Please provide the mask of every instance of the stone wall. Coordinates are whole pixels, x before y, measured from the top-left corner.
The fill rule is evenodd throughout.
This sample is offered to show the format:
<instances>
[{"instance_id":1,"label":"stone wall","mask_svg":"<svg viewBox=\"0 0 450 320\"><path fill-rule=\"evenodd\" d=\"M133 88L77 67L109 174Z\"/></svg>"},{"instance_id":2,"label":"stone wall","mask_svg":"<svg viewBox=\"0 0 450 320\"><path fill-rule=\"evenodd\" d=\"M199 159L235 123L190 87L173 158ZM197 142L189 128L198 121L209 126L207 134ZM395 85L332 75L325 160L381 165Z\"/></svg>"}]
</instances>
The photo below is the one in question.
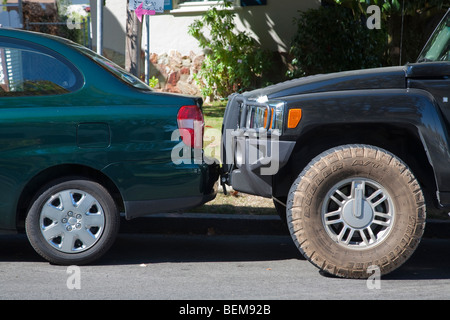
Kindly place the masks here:
<instances>
[{"instance_id":1,"label":"stone wall","mask_svg":"<svg viewBox=\"0 0 450 320\"><path fill-rule=\"evenodd\" d=\"M200 95L200 90L194 78L194 74L200 70L204 58L204 54L196 54L192 52L188 55L183 55L177 51L171 50L170 52L161 54L151 54L150 59L151 64L149 76L158 78L159 82L159 87L154 88L164 92L179 93L191 95Z\"/></svg>"}]
</instances>

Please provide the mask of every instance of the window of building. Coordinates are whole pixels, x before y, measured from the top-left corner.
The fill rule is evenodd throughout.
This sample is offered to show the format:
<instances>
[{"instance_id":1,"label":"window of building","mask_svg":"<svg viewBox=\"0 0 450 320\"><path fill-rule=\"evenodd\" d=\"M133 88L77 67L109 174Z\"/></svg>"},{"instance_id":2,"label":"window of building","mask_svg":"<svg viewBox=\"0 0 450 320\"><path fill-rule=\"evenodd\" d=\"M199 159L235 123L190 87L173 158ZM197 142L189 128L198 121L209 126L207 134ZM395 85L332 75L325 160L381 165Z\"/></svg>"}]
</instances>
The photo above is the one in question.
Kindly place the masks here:
<instances>
[{"instance_id":1,"label":"window of building","mask_svg":"<svg viewBox=\"0 0 450 320\"><path fill-rule=\"evenodd\" d=\"M240 0L240 4L242 7L251 6L265 5L267 4L267 0Z\"/></svg>"},{"instance_id":2,"label":"window of building","mask_svg":"<svg viewBox=\"0 0 450 320\"><path fill-rule=\"evenodd\" d=\"M214 2L216 3L220 1L214 0L178 0L178 4L186 3L201 2Z\"/></svg>"},{"instance_id":3,"label":"window of building","mask_svg":"<svg viewBox=\"0 0 450 320\"><path fill-rule=\"evenodd\" d=\"M218 5L222 2L221 1L213 0L173 0L174 10L171 11L175 13L178 12L199 12L206 11L212 7L210 6ZM232 0L234 6L239 6L240 2L240 0Z\"/></svg>"},{"instance_id":4,"label":"window of building","mask_svg":"<svg viewBox=\"0 0 450 320\"><path fill-rule=\"evenodd\" d=\"M235 6L248 6L265 5L267 4L267 0L232 0ZM214 0L174 0L178 2L178 5L183 4L189 4L194 5L192 4L205 5L209 5L216 4L220 1Z\"/></svg>"}]
</instances>

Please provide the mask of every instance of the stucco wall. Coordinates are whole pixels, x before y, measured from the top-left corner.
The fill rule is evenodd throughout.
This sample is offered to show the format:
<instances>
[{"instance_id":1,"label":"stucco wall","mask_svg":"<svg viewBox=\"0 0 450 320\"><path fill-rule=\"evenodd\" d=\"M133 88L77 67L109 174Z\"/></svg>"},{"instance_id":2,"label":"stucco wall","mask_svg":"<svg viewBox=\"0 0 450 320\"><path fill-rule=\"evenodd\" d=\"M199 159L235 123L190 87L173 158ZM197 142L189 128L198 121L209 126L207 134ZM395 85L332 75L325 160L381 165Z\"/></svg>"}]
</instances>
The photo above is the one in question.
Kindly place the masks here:
<instances>
[{"instance_id":1,"label":"stucco wall","mask_svg":"<svg viewBox=\"0 0 450 320\"><path fill-rule=\"evenodd\" d=\"M239 30L249 31L260 42L263 47L273 51L288 52L290 41L296 30L292 20L298 16L298 11L310 8L317 8L320 4L320 0L267 0L268 4L263 6L241 7L236 9L236 22ZM196 40L187 33L188 27L193 21L201 16L201 12L181 12L177 9L150 17L150 49L152 53L160 54L175 50L184 55L192 51L199 52ZM124 54L125 44L126 0L107 0L104 10L104 19L103 42L104 47ZM96 1L91 1L94 44L96 35ZM145 27L142 35L145 37Z\"/></svg>"},{"instance_id":2,"label":"stucco wall","mask_svg":"<svg viewBox=\"0 0 450 320\"><path fill-rule=\"evenodd\" d=\"M188 34L189 25L193 23L195 19L199 19L204 11L190 12L175 8L175 10L170 11L150 17L150 40L151 66L150 77L155 76L159 79L161 89L165 91L198 94L198 89L193 80L193 74L198 71L202 58L203 51L198 47L197 40ZM282 53L288 52L291 40L296 30L293 19L298 16L298 11L302 11L320 6L320 0L267 0L267 5L261 6L241 7L235 8L237 30L249 32L260 44L263 48ZM124 65L127 5L125 0L107 0L103 15L104 22L103 31L103 39L104 55L118 63ZM96 45L96 0L91 0L92 23L93 29L93 44ZM146 28L143 27L142 48L144 51L146 43ZM140 72L144 72L143 67Z\"/></svg>"}]
</instances>

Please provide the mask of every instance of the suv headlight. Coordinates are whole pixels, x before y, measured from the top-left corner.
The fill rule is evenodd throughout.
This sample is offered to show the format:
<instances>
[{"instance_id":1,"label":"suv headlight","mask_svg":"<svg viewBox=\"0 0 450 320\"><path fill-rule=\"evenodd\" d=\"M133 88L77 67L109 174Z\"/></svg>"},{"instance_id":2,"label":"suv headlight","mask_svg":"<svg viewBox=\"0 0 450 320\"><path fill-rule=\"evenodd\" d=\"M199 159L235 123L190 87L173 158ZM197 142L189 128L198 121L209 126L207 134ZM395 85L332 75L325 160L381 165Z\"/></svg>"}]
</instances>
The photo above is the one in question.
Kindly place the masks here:
<instances>
[{"instance_id":1,"label":"suv headlight","mask_svg":"<svg viewBox=\"0 0 450 320\"><path fill-rule=\"evenodd\" d=\"M241 104L241 113L240 120L241 118L240 128L253 129L257 130L264 129L274 132L273 131L277 130L281 133L283 126L284 103L277 101L268 101L264 103L258 102L258 101L254 103L250 101L246 104Z\"/></svg>"}]
</instances>

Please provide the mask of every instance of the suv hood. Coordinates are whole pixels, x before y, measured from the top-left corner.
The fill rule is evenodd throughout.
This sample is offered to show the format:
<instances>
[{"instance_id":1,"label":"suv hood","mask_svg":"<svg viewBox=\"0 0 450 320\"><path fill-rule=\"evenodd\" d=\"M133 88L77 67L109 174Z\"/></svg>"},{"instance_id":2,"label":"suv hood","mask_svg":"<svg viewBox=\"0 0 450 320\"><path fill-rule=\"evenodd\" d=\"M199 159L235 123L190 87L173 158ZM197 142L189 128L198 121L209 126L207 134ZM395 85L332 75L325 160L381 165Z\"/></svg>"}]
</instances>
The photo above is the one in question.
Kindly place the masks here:
<instances>
[{"instance_id":1,"label":"suv hood","mask_svg":"<svg viewBox=\"0 0 450 320\"><path fill-rule=\"evenodd\" d=\"M398 67L390 67L350 71L310 76L284 82L264 88L244 93L247 98L257 98L262 96L266 96L270 99L301 94L334 91L354 90L377 89L383 89L406 88L405 73L406 71L403 65Z\"/></svg>"}]
</instances>

